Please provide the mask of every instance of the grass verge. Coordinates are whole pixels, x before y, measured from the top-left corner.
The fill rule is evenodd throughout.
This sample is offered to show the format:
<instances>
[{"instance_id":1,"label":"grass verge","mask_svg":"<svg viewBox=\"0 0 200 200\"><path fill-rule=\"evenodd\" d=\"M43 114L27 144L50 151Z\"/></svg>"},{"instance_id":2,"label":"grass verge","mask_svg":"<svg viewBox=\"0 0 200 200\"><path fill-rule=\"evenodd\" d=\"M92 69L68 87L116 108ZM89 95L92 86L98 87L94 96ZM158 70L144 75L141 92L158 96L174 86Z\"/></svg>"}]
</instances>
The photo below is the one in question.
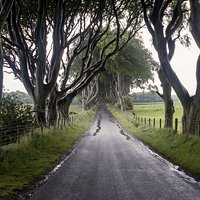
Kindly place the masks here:
<instances>
[{"instance_id":1,"label":"grass verge","mask_svg":"<svg viewBox=\"0 0 200 200\"><path fill-rule=\"evenodd\" d=\"M30 184L35 180L41 178L44 173L52 168L53 164L68 150L72 147L72 146L80 137L86 130L94 117L95 113L94 111L84 112L79 110L79 114L73 126L68 126L62 130L58 129L50 129L44 130L44 133L42 134L36 131L30 138L25 140L19 144L15 144L7 146L0 148L0 197L4 197L16 194Z\"/></svg>"},{"instance_id":2,"label":"grass verge","mask_svg":"<svg viewBox=\"0 0 200 200\"><path fill-rule=\"evenodd\" d=\"M166 129L157 129L145 126L133 120L133 117L131 113L127 111L123 112L119 111L112 107L109 108L109 109L113 115L126 130L147 144L159 153L174 163L178 165L188 173L193 176L200 181L200 137L189 135L174 134L172 130Z\"/></svg>"}]
</instances>

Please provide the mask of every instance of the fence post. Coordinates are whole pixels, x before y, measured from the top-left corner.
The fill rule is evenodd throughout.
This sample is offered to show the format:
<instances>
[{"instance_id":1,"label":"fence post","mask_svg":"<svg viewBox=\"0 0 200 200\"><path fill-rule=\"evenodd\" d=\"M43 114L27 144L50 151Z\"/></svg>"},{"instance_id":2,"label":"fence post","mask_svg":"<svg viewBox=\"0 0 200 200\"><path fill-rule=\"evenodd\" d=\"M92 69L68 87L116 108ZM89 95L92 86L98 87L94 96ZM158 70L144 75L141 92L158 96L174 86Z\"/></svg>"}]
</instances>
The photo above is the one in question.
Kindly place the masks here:
<instances>
[{"instance_id":1,"label":"fence post","mask_svg":"<svg viewBox=\"0 0 200 200\"><path fill-rule=\"evenodd\" d=\"M155 117L153 120L153 127L155 127Z\"/></svg>"},{"instance_id":2,"label":"fence post","mask_svg":"<svg viewBox=\"0 0 200 200\"><path fill-rule=\"evenodd\" d=\"M143 122L143 118L141 118L141 122Z\"/></svg>"},{"instance_id":3,"label":"fence post","mask_svg":"<svg viewBox=\"0 0 200 200\"><path fill-rule=\"evenodd\" d=\"M178 129L178 118L175 118L175 133L177 133Z\"/></svg>"},{"instance_id":4,"label":"fence post","mask_svg":"<svg viewBox=\"0 0 200 200\"><path fill-rule=\"evenodd\" d=\"M144 118L144 121L146 125L146 118Z\"/></svg>"},{"instance_id":5,"label":"fence post","mask_svg":"<svg viewBox=\"0 0 200 200\"><path fill-rule=\"evenodd\" d=\"M162 126L162 120L160 118L159 122L160 126L160 130Z\"/></svg>"},{"instance_id":6,"label":"fence post","mask_svg":"<svg viewBox=\"0 0 200 200\"><path fill-rule=\"evenodd\" d=\"M149 126L151 126L151 119L149 117Z\"/></svg>"}]
</instances>

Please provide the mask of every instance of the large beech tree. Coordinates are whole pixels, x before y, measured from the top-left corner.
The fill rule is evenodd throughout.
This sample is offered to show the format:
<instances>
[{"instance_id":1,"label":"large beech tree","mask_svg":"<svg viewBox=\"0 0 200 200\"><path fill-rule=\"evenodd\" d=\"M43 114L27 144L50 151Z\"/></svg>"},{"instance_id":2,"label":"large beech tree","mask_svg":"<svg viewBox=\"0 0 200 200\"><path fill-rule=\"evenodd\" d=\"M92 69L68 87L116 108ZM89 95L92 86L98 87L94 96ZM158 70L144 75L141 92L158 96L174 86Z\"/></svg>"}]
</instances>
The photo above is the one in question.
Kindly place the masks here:
<instances>
[{"instance_id":1,"label":"large beech tree","mask_svg":"<svg viewBox=\"0 0 200 200\"><path fill-rule=\"evenodd\" d=\"M180 0L173 1L171 0L162 1L158 0L150 1L141 0L143 8L144 14L144 18L148 29L151 34L153 39L153 43L156 50L161 64L161 68L175 91L181 102L184 110L183 117L183 132L193 134L197 133L198 129L198 123L200 115L200 65L200 60L198 57L196 72L197 76L197 87L196 92L194 96L190 96L189 93L183 85L173 70L170 61L170 55L173 51L175 46L173 43L176 37L175 34L177 30L180 30L181 25L183 22L185 9L187 5L186 2L188 1ZM192 33L198 45L199 45L199 4L198 0L191 0L191 21ZM180 33L180 31L177 32Z\"/></svg>"},{"instance_id":2,"label":"large beech tree","mask_svg":"<svg viewBox=\"0 0 200 200\"><path fill-rule=\"evenodd\" d=\"M40 122L46 122L46 111L47 99L49 99L49 113L56 110L56 105L63 111L68 109L62 108L68 104L76 94L89 84L96 74L104 68L107 59L120 50L137 31L140 20L140 10L136 2L131 2L124 0L117 1L113 0L85 1L78 0L74 1L72 0L68 1L64 0L56 1L40 0L31 2L18 0L14 2L12 9L7 21L7 31L3 38L4 48L4 57L16 76L22 81L27 91L34 101L34 105L37 112L37 120ZM94 50L98 43L104 36L108 30L115 26L116 30L115 34L110 35L110 40L106 42L97 61L92 63L93 54ZM80 64L80 73L72 80L70 80L70 70L76 56L80 54L84 49L85 53ZM122 44L121 40L127 31L130 32ZM62 61L64 55L67 55L67 62ZM133 12L128 11L130 7L135 7ZM110 51L111 45L114 48ZM49 117L51 121L54 117Z\"/></svg>"}]
</instances>

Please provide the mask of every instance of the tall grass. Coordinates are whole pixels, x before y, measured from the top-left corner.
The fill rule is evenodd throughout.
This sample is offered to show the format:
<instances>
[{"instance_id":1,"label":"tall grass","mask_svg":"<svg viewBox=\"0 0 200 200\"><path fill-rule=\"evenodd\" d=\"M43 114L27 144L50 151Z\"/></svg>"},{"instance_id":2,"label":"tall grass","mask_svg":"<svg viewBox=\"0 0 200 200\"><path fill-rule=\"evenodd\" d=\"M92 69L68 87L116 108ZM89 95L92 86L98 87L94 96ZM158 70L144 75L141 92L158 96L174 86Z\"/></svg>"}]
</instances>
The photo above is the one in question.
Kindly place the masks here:
<instances>
[{"instance_id":1,"label":"tall grass","mask_svg":"<svg viewBox=\"0 0 200 200\"><path fill-rule=\"evenodd\" d=\"M191 135L190 136L181 134L174 134L172 130L168 129L155 129L140 123L134 120L131 112L125 111L126 112L121 112L114 108L115 107L110 107L110 111L119 122L131 133L135 136L149 145L155 150L159 153L163 155L174 163L180 166L180 167L200 180L200 137L195 136ZM155 112L156 107L149 105L147 114L151 114L150 108L153 108L152 112L154 112L152 115L155 115ZM138 111L139 113L139 108Z\"/></svg>"},{"instance_id":2,"label":"tall grass","mask_svg":"<svg viewBox=\"0 0 200 200\"><path fill-rule=\"evenodd\" d=\"M39 178L47 171L51 169L53 164L76 142L85 131L91 121L94 117L95 111L84 112L77 108L76 107L76 112L79 113L76 117L76 119L73 126L68 126L62 129L45 129L42 135L39 129L32 134L29 139L25 139L19 144L14 144L6 146L0 148L0 197L2 197L15 194L30 184L30 183Z\"/></svg>"}]
</instances>

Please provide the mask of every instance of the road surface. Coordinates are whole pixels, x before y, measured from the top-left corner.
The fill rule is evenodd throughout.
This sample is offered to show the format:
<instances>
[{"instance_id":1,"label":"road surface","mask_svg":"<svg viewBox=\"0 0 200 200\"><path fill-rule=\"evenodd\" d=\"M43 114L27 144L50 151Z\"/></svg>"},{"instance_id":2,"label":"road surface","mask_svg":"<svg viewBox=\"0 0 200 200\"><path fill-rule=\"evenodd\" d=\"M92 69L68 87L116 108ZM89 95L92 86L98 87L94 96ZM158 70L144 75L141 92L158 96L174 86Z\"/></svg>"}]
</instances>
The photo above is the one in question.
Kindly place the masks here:
<instances>
[{"instance_id":1,"label":"road surface","mask_svg":"<svg viewBox=\"0 0 200 200\"><path fill-rule=\"evenodd\" d=\"M200 184L178 172L173 165L164 159L150 151L146 146L136 139L129 136L103 107L98 113L94 122L89 129L87 134L74 151L74 153L63 163L61 168L51 177L37 190L33 194L31 200L200 200Z\"/></svg>"}]
</instances>

